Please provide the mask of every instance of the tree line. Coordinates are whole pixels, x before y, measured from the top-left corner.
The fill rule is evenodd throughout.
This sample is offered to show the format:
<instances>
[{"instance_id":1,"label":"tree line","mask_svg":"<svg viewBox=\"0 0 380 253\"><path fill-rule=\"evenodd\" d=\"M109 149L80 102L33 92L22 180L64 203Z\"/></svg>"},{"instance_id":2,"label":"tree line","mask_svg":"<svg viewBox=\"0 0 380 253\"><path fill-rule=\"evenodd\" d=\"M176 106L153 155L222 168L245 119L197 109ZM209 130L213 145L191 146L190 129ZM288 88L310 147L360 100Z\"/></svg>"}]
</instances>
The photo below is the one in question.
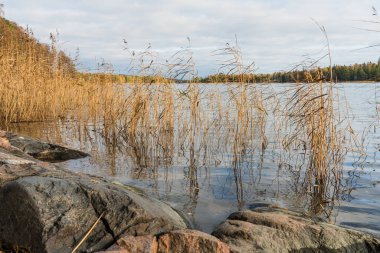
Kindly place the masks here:
<instances>
[{"instance_id":1,"label":"tree line","mask_svg":"<svg viewBox=\"0 0 380 253\"><path fill-rule=\"evenodd\" d=\"M276 72L268 74L252 74L232 75L221 73L210 75L204 78L199 78L199 81L208 83L227 82L254 82L258 83L273 82L283 83L290 82L306 82L310 79L310 75L315 77L317 72L319 76L317 81L322 80L328 81L332 80L337 82L364 81L380 81L380 58L377 63L369 62L360 64L346 65L336 65L332 66L332 79L330 76L330 67L315 68L311 70L306 69L296 70L285 72Z\"/></svg>"}]
</instances>

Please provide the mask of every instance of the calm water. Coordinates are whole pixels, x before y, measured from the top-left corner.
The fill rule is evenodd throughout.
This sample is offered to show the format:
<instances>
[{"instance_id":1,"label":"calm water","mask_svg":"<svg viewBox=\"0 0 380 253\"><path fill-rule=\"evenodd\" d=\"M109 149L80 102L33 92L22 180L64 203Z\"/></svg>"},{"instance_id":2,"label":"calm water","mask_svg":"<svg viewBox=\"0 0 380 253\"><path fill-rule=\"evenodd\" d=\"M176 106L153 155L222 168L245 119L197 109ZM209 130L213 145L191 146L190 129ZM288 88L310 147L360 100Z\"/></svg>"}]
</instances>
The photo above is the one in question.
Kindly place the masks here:
<instances>
[{"instance_id":1,"label":"calm water","mask_svg":"<svg viewBox=\"0 0 380 253\"><path fill-rule=\"evenodd\" d=\"M264 129L267 141L267 148L260 148L261 141L258 145L253 145L254 140L247 140L248 145L244 144L238 160L231 151L231 126L215 119L221 115L219 106L228 107L231 99L225 85L200 85L200 105L203 109L199 116L208 127L198 127L192 130L194 135L192 139L184 141L186 132L181 131L181 117L176 118L174 132L140 138L136 144L113 145L94 124L81 125L69 120L58 124L48 123L31 123L13 124L7 129L17 133L83 150L90 153L91 157L79 160L63 162L61 165L72 170L103 176L115 181L139 187L147 193L160 199L188 215L197 228L209 232L232 212L246 208L251 208L264 202L292 209L310 212L314 196L306 189L301 151L293 150L288 153L282 151L272 123L279 119L269 109ZM341 101L348 101L348 106L341 102L341 113L351 124L356 133L357 141L365 147L366 155L361 157L356 153L348 152L344 159L342 180L338 182L339 189L325 208L332 210L330 221L343 225L380 234L380 164L377 157L380 149L380 126L376 108L376 84L362 84L351 83L337 85ZM264 96L270 97L270 93L280 93L293 85L261 85ZM256 129L251 129L258 141L264 134ZM157 139L166 140L158 145L149 145ZM214 98L215 93L221 94L219 100ZM184 90L186 86L178 86L178 90ZM228 112L233 114L235 109L231 107Z\"/></svg>"}]
</instances>

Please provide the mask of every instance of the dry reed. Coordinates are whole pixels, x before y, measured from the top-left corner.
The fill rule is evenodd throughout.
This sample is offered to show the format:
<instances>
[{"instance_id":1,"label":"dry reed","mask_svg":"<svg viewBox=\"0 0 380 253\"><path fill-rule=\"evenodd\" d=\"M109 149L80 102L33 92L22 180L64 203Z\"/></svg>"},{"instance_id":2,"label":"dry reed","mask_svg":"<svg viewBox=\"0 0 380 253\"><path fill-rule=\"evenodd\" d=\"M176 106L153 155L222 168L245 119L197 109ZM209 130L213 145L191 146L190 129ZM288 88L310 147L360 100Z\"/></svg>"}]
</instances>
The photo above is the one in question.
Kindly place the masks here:
<instances>
[{"instance_id":1,"label":"dry reed","mask_svg":"<svg viewBox=\"0 0 380 253\"><path fill-rule=\"evenodd\" d=\"M22 39L17 38L4 40L4 36L0 37L0 74L2 93L0 100L0 118L6 122L38 121L57 120L61 122L71 119L78 125L79 138L97 143L97 136L101 136L108 153L113 157L112 173L116 173L115 157L118 152L128 155L132 178L158 179L158 169L171 167L184 158L187 165L185 172L190 200L190 206L196 202L200 191L199 167L216 167L222 163L231 167L235 185L236 198L239 206L243 208L246 197L244 187L245 178L243 164L253 164L254 152L260 152L261 167L269 144L267 130L271 129L275 133L272 137L272 150L277 143L282 143L282 160L279 167L289 167L293 172L298 169L297 180L303 177L303 193L310 197L310 208L328 216L339 189L342 175L341 165L347 151L346 130L336 104L337 98L332 81L327 83L319 70L306 70L307 83L298 84L291 90L287 90L282 98L269 87L266 95L261 86L248 82L255 72L254 63L244 65L243 55L237 41L213 52L215 56L222 59L219 71L224 74L236 76L235 82L213 89L211 83L206 91L197 81L197 71L190 45L175 53L168 61L160 62L159 55L149 46L141 52L133 52L125 45L130 57L130 75L127 79L121 76L114 75L111 64L101 63L97 74L80 74L70 68L69 61L60 53L55 36L51 36L52 42L50 49L35 42L29 31L25 31ZM6 23L2 23L1 33L12 33ZM184 84L174 84L171 80L182 80ZM268 125L269 117L274 117L273 125ZM294 149L304 154L294 156ZM321 28L327 41L326 32ZM329 48L326 57L330 57ZM306 174L301 176L303 169Z\"/></svg>"}]
</instances>

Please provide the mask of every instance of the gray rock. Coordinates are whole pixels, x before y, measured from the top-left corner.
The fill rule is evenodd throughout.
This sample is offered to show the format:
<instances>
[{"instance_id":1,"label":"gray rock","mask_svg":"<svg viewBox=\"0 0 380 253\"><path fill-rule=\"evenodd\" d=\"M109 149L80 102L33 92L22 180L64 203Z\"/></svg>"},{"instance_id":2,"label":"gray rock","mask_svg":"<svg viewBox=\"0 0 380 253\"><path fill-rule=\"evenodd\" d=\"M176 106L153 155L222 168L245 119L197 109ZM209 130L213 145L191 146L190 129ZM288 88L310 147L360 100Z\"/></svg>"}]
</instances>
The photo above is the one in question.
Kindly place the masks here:
<instances>
[{"instance_id":1,"label":"gray rock","mask_svg":"<svg viewBox=\"0 0 380 253\"><path fill-rule=\"evenodd\" d=\"M73 159L85 158L88 154L80 151L68 148L58 145L52 144L26 137L20 136L10 133L4 134L6 140L9 141L10 145L21 150L25 153L32 156L37 159L42 161L53 162L60 162Z\"/></svg>"},{"instance_id":2,"label":"gray rock","mask_svg":"<svg viewBox=\"0 0 380 253\"><path fill-rule=\"evenodd\" d=\"M238 212L231 214L226 221L219 225L212 234L224 242L231 246L233 252L307 252L380 252L380 241L372 236L367 234L311 219L301 214L280 209L267 207L254 210L250 210Z\"/></svg>"},{"instance_id":3,"label":"gray rock","mask_svg":"<svg viewBox=\"0 0 380 253\"><path fill-rule=\"evenodd\" d=\"M122 235L131 235L135 236L160 233L177 229L186 228L186 224L176 212L167 205L163 203L138 193L130 191L99 178L84 175L80 175L60 169L50 165L34 164L14 165L5 164L0 166L0 172L18 176L5 180L0 190L0 246L7 247L17 246L23 248L29 248L33 252L70 252L90 229L99 217L103 215L100 221L80 248L81 252L93 252L109 247ZM24 172L20 175L20 171L30 171L31 175Z\"/></svg>"}]
</instances>

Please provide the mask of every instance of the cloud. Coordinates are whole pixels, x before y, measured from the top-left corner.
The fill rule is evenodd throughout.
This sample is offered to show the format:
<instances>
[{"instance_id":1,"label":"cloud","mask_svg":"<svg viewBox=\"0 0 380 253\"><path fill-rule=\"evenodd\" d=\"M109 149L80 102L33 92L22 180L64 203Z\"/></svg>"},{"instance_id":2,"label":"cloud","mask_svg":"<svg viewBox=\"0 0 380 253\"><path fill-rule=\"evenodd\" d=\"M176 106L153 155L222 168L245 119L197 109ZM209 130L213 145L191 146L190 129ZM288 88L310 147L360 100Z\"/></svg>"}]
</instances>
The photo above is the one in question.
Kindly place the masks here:
<instances>
[{"instance_id":1,"label":"cloud","mask_svg":"<svg viewBox=\"0 0 380 253\"><path fill-rule=\"evenodd\" d=\"M122 49L122 39L127 39L130 47L141 50L149 43L166 58L177 49L187 44L187 37L190 37L199 72L204 75L218 68L216 62L211 55L211 51L224 46L226 42L234 41L236 33L246 61L254 60L260 72L268 72L286 69L290 64L301 60L304 54L312 54L322 48L325 43L323 36L311 19L315 19L326 28L330 41L334 63L345 64L378 59L377 48L355 51L353 49L361 48L377 42L379 34L356 29L353 27L370 27L365 23L353 20L373 19L371 9L373 1L341 0L332 1L328 0L312 1L296 0L292 1L278 0L273 1L259 0L255 1L243 0L195 0L191 1L175 0L149 0L141 1L133 0L123 1L119 0L101 1L78 0L56 1L37 0L33 1L9 0L4 2L6 17L24 26L29 25L41 41L48 42L49 32L60 31L61 46L72 55L78 47L84 62L88 63L94 60L103 58L112 62L121 70L127 61L125 53Z\"/></svg>"}]
</instances>

